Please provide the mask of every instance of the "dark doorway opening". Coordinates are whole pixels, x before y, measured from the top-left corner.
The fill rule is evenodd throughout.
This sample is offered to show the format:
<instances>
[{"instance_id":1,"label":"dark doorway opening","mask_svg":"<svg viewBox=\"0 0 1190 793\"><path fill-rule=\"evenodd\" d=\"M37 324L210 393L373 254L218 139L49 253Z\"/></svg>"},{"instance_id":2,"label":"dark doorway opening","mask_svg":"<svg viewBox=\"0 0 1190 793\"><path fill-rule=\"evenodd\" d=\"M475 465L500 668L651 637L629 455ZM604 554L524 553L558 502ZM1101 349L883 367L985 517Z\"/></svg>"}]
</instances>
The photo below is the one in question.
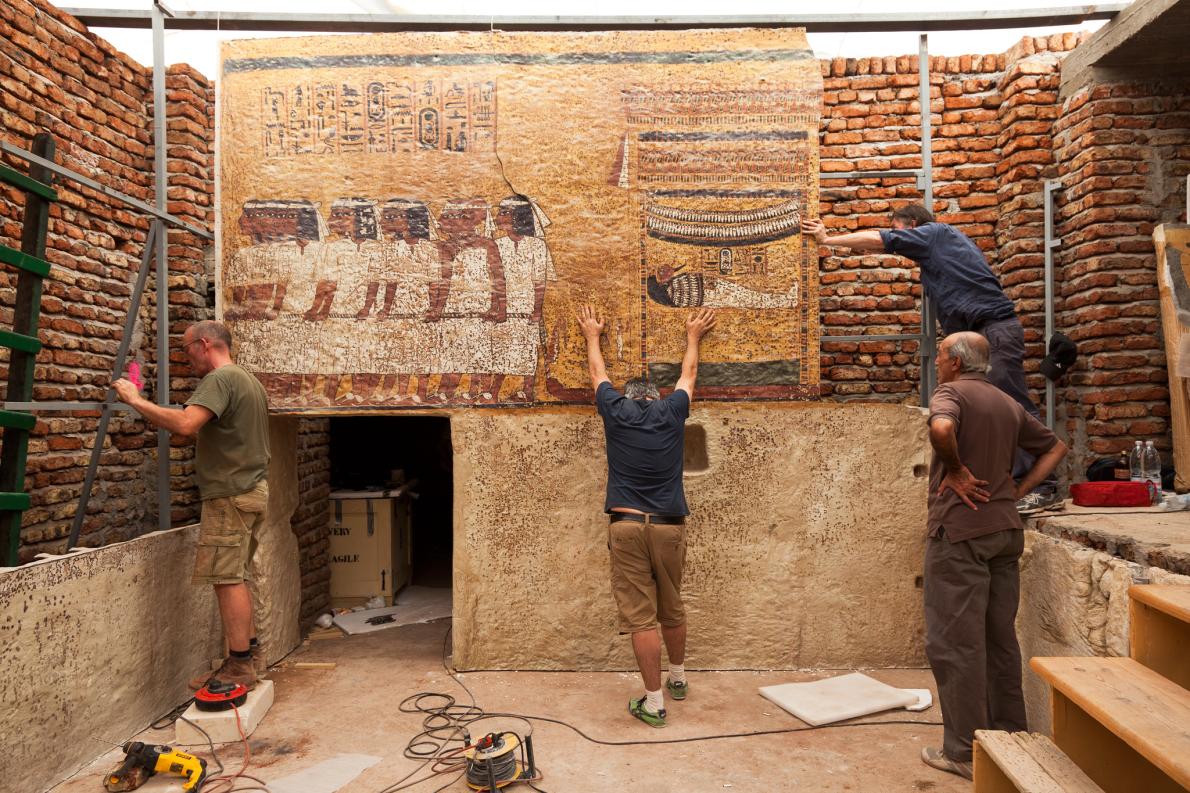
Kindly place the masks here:
<instances>
[{"instance_id":1,"label":"dark doorway opening","mask_svg":"<svg viewBox=\"0 0 1190 793\"><path fill-rule=\"evenodd\" d=\"M449 418L436 416L381 416L331 418L330 457L332 489L360 490L391 487L397 472L403 472L404 482L416 481L411 490L418 495L410 502L412 567L410 584L418 586L451 588L453 567L453 457Z\"/></svg>"}]
</instances>

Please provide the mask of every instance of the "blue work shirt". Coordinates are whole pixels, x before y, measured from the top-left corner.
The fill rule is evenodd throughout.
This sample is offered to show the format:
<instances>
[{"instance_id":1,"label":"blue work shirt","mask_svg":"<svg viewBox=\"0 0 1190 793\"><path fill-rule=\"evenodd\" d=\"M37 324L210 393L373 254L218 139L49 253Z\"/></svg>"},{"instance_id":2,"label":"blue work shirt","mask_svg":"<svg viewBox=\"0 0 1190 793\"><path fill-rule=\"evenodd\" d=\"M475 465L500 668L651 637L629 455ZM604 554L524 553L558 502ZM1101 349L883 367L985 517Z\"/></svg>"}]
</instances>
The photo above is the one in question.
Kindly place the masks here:
<instances>
[{"instance_id":1,"label":"blue work shirt","mask_svg":"<svg viewBox=\"0 0 1190 793\"><path fill-rule=\"evenodd\" d=\"M1003 290L982 252L966 235L945 223L931 222L914 228L879 231L885 250L914 260L920 266L922 283L934 306L943 331L947 334L962 331L977 330L986 323L1015 317L1015 307Z\"/></svg>"},{"instance_id":2,"label":"blue work shirt","mask_svg":"<svg viewBox=\"0 0 1190 793\"><path fill-rule=\"evenodd\" d=\"M685 421L689 414L690 400L686 391L678 389L663 399L653 401L629 399L616 390L609 382L603 381L596 390L596 404L604 423L608 469L605 512L614 507L625 507L656 515L682 516L689 515L682 484Z\"/></svg>"}]
</instances>

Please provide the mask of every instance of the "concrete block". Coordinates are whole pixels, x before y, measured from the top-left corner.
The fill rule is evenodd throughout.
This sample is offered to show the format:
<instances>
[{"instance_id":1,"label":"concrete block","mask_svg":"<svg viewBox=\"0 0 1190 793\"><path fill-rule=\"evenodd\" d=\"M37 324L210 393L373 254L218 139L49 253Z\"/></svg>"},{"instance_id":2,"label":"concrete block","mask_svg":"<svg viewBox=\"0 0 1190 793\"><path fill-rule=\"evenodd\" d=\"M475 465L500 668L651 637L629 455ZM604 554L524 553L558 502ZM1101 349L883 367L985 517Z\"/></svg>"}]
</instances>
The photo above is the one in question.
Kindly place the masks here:
<instances>
[{"instance_id":1,"label":"concrete block","mask_svg":"<svg viewBox=\"0 0 1190 793\"><path fill-rule=\"evenodd\" d=\"M208 740L196 727L201 727L215 744L238 742L242 739L239 731L242 727L244 737L250 736L267 713L274 701L274 686L271 680L260 680L248 696L244 705L238 708L239 727L237 724L237 711L232 709L214 712L199 710L193 702L182 716L192 724L180 718L175 722L175 743L184 746L205 746Z\"/></svg>"}]
</instances>

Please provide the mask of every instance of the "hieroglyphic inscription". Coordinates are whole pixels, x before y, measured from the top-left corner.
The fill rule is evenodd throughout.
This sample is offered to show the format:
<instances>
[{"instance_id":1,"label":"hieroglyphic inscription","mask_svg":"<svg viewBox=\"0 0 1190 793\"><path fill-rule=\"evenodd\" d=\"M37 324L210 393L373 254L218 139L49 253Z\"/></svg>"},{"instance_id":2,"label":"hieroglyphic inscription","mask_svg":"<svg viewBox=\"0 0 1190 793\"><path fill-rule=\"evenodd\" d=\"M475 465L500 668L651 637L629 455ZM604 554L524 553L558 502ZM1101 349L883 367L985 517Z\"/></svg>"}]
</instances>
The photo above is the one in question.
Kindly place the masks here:
<instances>
[{"instance_id":1,"label":"hieroglyphic inscription","mask_svg":"<svg viewBox=\"0 0 1190 793\"><path fill-rule=\"evenodd\" d=\"M428 80L406 79L373 80L364 83L318 82L266 87L261 90L263 149L267 159L309 155L398 154L424 149L458 152L492 151L495 147L497 119L497 89L495 80Z\"/></svg>"}]
</instances>

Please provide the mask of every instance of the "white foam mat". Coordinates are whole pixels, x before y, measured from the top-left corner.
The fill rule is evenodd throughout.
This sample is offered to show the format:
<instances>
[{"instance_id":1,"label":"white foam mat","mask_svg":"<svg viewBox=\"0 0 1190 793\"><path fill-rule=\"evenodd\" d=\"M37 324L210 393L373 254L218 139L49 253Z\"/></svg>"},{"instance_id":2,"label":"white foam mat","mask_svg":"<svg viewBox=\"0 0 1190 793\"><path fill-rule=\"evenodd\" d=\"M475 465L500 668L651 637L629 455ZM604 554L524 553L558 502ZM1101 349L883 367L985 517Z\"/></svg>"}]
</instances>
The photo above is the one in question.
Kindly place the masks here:
<instances>
[{"instance_id":1,"label":"white foam mat","mask_svg":"<svg viewBox=\"0 0 1190 793\"><path fill-rule=\"evenodd\" d=\"M763 687L758 690L762 696L808 724L818 726L896 708L905 708L918 705L920 700L917 692L893 687L860 673L851 673L835 677L801 683L789 683Z\"/></svg>"},{"instance_id":2,"label":"white foam mat","mask_svg":"<svg viewBox=\"0 0 1190 793\"><path fill-rule=\"evenodd\" d=\"M428 621L452 616L452 588L411 587L399 591L394 606L350 612L335 616L334 624L348 634L368 633L393 627ZM369 619L391 616L393 620L370 624Z\"/></svg>"}]
</instances>

